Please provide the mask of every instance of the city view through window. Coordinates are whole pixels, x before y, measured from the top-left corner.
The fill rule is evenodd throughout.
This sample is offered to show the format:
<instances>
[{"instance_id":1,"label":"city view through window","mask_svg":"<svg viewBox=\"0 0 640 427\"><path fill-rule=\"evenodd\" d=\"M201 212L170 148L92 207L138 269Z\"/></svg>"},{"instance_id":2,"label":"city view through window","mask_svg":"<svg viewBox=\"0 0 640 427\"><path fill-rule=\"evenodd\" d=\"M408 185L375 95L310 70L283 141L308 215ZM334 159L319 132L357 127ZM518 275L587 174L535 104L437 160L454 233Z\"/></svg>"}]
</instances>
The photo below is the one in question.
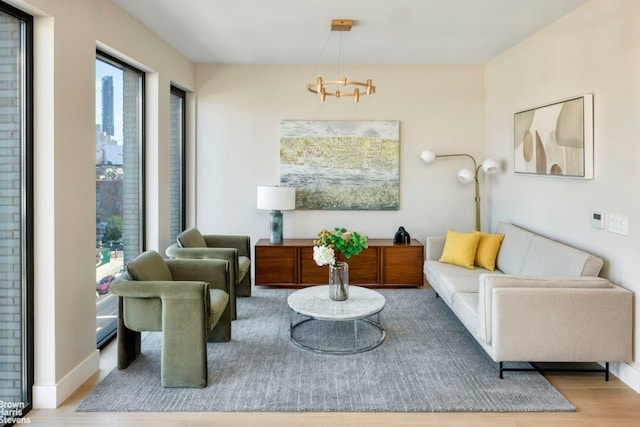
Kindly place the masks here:
<instances>
[{"instance_id":1,"label":"city view through window","mask_svg":"<svg viewBox=\"0 0 640 427\"><path fill-rule=\"evenodd\" d=\"M110 293L110 286L128 260L140 252L141 244L141 169L140 164L142 140L141 124L142 110L142 73L99 55L96 61L96 107L95 130L96 202L96 331L98 347L114 334L117 326L117 298Z\"/></svg>"}]
</instances>

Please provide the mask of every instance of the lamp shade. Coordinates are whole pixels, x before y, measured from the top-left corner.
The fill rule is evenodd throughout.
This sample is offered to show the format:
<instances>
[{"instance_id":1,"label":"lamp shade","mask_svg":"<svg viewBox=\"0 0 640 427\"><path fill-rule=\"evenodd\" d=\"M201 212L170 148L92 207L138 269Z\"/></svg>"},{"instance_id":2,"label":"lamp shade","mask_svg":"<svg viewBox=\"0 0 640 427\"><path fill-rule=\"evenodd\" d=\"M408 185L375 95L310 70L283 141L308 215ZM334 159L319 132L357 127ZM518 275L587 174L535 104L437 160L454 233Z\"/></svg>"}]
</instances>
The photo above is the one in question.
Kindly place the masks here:
<instances>
[{"instance_id":1,"label":"lamp shade","mask_svg":"<svg viewBox=\"0 0 640 427\"><path fill-rule=\"evenodd\" d=\"M436 155L433 151L429 150L423 150L420 155L421 159L427 164L431 163L436 159Z\"/></svg>"},{"instance_id":2,"label":"lamp shade","mask_svg":"<svg viewBox=\"0 0 640 427\"><path fill-rule=\"evenodd\" d=\"M474 173L470 170L465 168L460 170L458 174L458 178L461 183L466 184L473 182L475 179L475 177Z\"/></svg>"},{"instance_id":3,"label":"lamp shade","mask_svg":"<svg viewBox=\"0 0 640 427\"><path fill-rule=\"evenodd\" d=\"M485 159L482 165L482 168L486 174L494 174L498 172L499 170L499 166L498 162L494 160L489 158L490 159Z\"/></svg>"},{"instance_id":4,"label":"lamp shade","mask_svg":"<svg viewBox=\"0 0 640 427\"><path fill-rule=\"evenodd\" d=\"M257 186L257 208L265 210L295 210L295 188L291 187L265 186Z\"/></svg>"}]
</instances>

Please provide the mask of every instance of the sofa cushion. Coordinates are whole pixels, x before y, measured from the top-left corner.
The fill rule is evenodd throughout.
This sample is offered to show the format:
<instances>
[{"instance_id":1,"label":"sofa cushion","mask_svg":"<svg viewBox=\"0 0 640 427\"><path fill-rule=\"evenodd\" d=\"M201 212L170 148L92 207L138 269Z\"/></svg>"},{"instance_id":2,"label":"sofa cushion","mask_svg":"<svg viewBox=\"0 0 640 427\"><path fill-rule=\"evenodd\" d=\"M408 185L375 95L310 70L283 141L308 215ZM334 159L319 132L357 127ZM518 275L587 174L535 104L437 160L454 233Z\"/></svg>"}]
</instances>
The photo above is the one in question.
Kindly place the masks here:
<instances>
[{"instance_id":1,"label":"sofa cushion","mask_svg":"<svg viewBox=\"0 0 640 427\"><path fill-rule=\"evenodd\" d=\"M179 246L187 248L206 248L207 245L204 238L197 228L189 228L178 235L177 240Z\"/></svg>"},{"instance_id":2,"label":"sofa cushion","mask_svg":"<svg viewBox=\"0 0 640 427\"><path fill-rule=\"evenodd\" d=\"M496 261L496 267L505 274L520 274L530 243L535 235L528 231L508 223L500 222L497 226L496 233L505 235L500 248Z\"/></svg>"},{"instance_id":3,"label":"sofa cushion","mask_svg":"<svg viewBox=\"0 0 640 427\"><path fill-rule=\"evenodd\" d=\"M532 240L521 270L520 274L525 275L548 276L598 276L602 264L602 260L592 255L580 250L552 240L539 236L535 236Z\"/></svg>"},{"instance_id":4,"label":"sofa cushion","mask_svg":"<svg viewBox=\"0 0 640 427\"><path fill-rule=\"evenodd\" d=\"M475 265L483 268L489 271L494 271L495 269L496 259L502 242L504 238L504 234L490 234L481 232L475 257Z\"/></svg>"},{"instance_id":5,"label":"sofa cushion","mask_svg":"<svg viewBox=\"0 0 640 427\"><path fill-rule=\"evenodd\" d=\"M238 259L238 263L239 269L238 276L236 279L238 282L242 280L247 274L250 268L251 264L250 258L249 258L245 256L239 256Z\"/></svg>"},{"instance_id":6,"label":"sofa cushion","mask_svg":"<svg viewBox=\"0 0 640 427\"><path fill-rule=\"evenodd\" d=\"M479 275L488 273L488 270L478 268L473 270L460 268L459 266L443 263L433 260L426 260L424 264L423 271L429 283L450 306L453 301L453 297L456 292L478 292L479 286Z\"/></svg>"},{"instance_id":7,"label":"sofa cushion","mask_svg":"<svg viewBox=\"0 0 640 427\"><path fill-rule=\"evenodd\" d=\"M476 251L479 241L480 233L476 231L469 233L464 233L449 229L446 238L442 256L439 261L445 263L456 265L470 269L474 269L474 264Z\"/></svg>"},{"instance_id":8,"label":"sofa cushion","mask_svg":"<svg viewBox=\"0 0 640 427\"><path fill-rule=\"evenodd\" d=\"M212 330L218 322L222 316L228 304L229 300L229 294L219 289L209 289L209 295L210 301L208 323L208 330Z\"/></svg>"},{"instance_id":9,"label":"sofa cushion","mask_svg":"<svg viewBox=\"0 0 640 427\"><path fill-rule=\"evenodd\" d=\"M475 337L477 333L478 323L477 319L478 299L478 292L457 292L454 296L451 306L453 310L470 333Z\"/></svg>"},{"instance_id":10,"label":"sofa cushion","mask_svg":"<svg viewBox=\"0 0 640 427\"><path fill-rule=\"evenodd\" d=\"M172 281L173 279L172 275L164 259L156 252L150 250L139 255L127 263L127 272L133 280L142 281Z\"/></svg>"}]
</instances>

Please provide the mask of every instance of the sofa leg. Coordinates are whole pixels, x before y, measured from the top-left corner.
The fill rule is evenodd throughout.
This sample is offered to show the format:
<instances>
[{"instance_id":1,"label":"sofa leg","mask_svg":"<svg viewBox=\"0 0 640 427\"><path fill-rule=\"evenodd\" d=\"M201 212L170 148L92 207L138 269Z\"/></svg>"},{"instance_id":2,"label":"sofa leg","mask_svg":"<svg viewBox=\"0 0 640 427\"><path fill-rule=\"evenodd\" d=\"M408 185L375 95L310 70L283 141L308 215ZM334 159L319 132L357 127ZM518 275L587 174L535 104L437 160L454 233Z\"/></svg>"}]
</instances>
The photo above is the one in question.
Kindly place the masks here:
<instances>
[{"instance_id":1,"label":"sofa leg","mask_svg":"<svg viewBox=\"0 0 640 427\"><path fill-rule=\"evenodd\" d=\"M528 362L533 368L504 368L504 362L499 362L499 375L500 379L503 379L503 375L505 371L536 371L542 374L544 372L601 372L605 374L605 381L609 381L609 368L610 362L605 362L605 369L575 368L542 368L536 365L535 362Z\"/></svg>"}]
</instances>

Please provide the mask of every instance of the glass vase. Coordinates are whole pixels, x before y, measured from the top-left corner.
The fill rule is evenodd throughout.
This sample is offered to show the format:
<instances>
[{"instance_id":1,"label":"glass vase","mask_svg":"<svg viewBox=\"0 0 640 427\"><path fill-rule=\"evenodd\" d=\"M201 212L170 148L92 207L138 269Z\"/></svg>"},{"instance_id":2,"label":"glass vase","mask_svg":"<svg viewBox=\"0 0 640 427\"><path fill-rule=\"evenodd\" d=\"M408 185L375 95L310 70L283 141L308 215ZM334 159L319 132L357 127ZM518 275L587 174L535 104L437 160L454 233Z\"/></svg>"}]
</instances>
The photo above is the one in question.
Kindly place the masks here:
<instances>
[{"instance_id":1,"label":"glass vase","mask_svg":"<svg viewBox=\"0 0 640 427\"><path fill-rule=\"evenodd\" d=\"M329 265L329 295L331 300L340 301L347 300L349 295L349 265L345 262L338 262L334 265Z\"/></svg>"}]
</instances>

